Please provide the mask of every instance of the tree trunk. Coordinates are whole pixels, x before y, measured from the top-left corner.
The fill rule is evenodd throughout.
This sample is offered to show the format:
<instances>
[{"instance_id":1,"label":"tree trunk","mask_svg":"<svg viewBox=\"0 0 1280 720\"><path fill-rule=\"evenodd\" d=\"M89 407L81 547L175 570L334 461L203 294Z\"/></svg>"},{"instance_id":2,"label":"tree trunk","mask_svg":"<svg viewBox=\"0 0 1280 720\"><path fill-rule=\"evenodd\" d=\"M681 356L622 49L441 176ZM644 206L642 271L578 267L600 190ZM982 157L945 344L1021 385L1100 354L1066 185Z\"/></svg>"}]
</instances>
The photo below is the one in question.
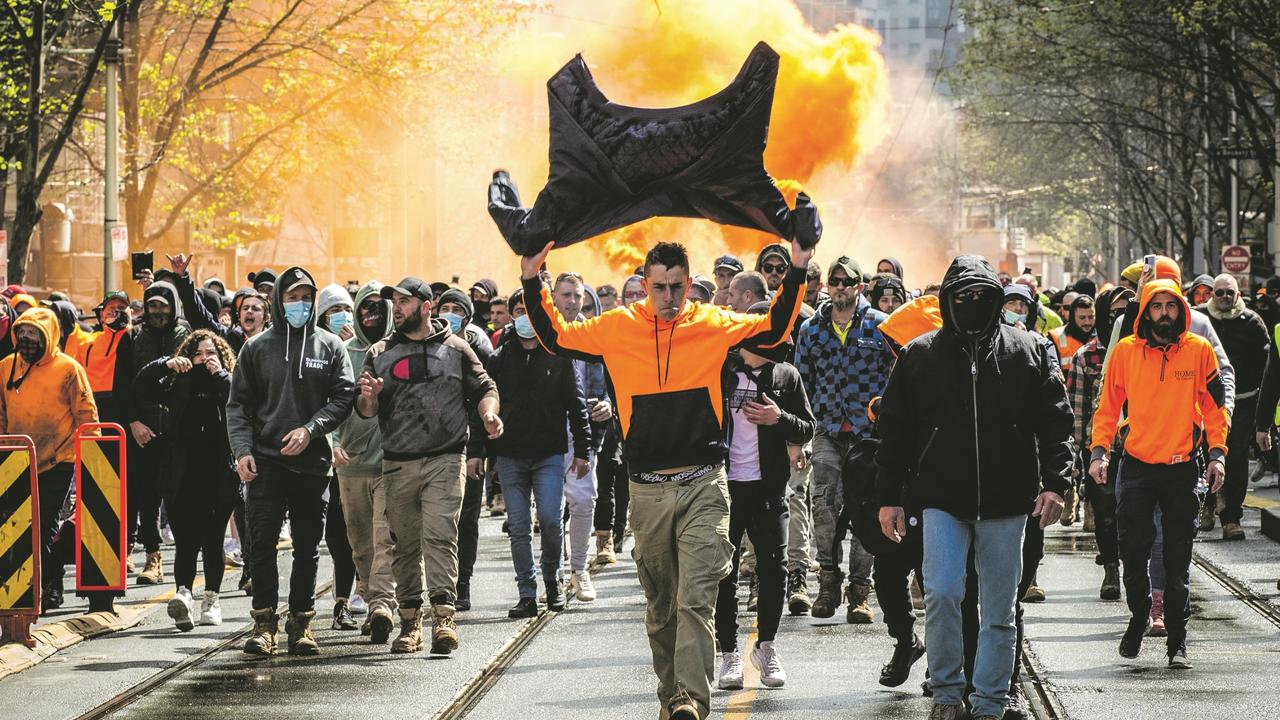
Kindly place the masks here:
<instances>
[{"instance_id":1,"label":"tree trunk","mask_svg":"<svg viewBox=\"0 0 1280 720\"><path fill-rule=\"evenodd\" d=\"M40 184L38 177L41 121L40 107L42 98L44 43L44 2L35 2L32 7L31 36L26 39L25 50L28 54L28 103L25 133L17 182L17 203L13 233L8 246L8 267L11 281L20 284L25 278L28 252L32 232L39 220L41 212L39 206Z\"/></svg>"}]
</instances>

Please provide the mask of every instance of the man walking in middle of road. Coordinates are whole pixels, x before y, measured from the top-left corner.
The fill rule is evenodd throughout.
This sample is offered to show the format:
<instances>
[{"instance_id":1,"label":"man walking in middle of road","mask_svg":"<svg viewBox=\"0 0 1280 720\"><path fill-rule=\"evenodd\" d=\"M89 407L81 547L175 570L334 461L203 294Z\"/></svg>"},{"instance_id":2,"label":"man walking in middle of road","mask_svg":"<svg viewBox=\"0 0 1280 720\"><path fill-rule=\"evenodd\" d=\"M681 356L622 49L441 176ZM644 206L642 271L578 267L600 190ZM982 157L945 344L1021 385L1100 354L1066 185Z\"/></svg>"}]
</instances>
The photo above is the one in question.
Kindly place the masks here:
<instances>
[{"instance_id":1,"label":"man walking in middle of road","mask_svg":"<svg viewBox=\"0 0 1280 720\"><path fill-rule=\"evenodd\" d=\"M522 282L531 321L540 342L551 352L603 362L614 383L626 457L629 464L636 565L647 600L646 622L663 713L670 720L699 720L708 716L714 657L713 612L720 579L728 573L733 550L728 538L729 513L727 479L724 463L724 412L720 372L729 349L740 342L770 348L786 339L799 311L800 296L812 251L792 242L791 265L767 315L743 315L710 304L686 302L690 283L689 258L682 245L662 242L645 256L643 285L649 298L581 322L567 322L555 307L550 289L544 287L538 272L554 244L549 244L535 257L522 258Z\"/></svg>"},{"instance_id":2,"label":"man walking in middle of road","mask_svg":"<svg viewBox=\"0 0 1280 720\"><path fill-rule=\"evenodd\" d=\"M452 333L448 321L431 317L433 292L425 281L408 276L395 286L381 288L382 298L391 300L395 333L369 348L360 378L356 409L361 418L377 416L382 434L383 480L388 519L395 542L393 569L402 625L400 636L392 643L392 653L412 653L423 649L424 591L429 602L432 627L431 653L450 654L459 644L454 617L458 575L458 532L466 475L466 447L469 439L468 406L475 405L491 440L502 435L496 386L465 339Z\"/></svg>"}]
</instances>

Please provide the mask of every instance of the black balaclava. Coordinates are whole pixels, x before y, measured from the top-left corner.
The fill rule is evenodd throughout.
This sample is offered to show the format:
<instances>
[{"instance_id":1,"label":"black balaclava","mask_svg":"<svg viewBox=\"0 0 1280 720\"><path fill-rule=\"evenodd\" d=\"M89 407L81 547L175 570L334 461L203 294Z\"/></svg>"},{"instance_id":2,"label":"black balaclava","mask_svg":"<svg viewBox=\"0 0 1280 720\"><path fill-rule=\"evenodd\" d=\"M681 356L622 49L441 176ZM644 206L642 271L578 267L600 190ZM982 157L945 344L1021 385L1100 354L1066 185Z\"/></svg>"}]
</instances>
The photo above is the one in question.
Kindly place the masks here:
<instances>
[{"instance_id":1,"label":"black balaclava","mask_svg":"<svg viewBox=\"0 0 1280 720\"><path fill-rule=\"evenodd\" d=\"M980 299L962 303L956 303L953 296L951 310L957 326L957 331L964 336L973 339L983 335L991 326L993 317L999 310L1003 296L998 292L984 292ZM960 288L957 293L966 291L970 288Z\"/></svg>"},{"instance_id":2,"label":"black balaclava","mask_svg":"<svg viewBox=\"0 0 1280 720\"><path fill-rule=\"evenodd\" d=\"M1095 328L1098 340L1100 346L1105 347L1109 345L1116 323L1122 322L1126 312L1127 305L1115 311L1111 311L1111 305L1121 298L1125 298L1129 302L1133 302L1137 295L1130 289L1117 286L1101 293L1095 305L1096 317L1096 324Z\"/></svg>"}]
</instances>

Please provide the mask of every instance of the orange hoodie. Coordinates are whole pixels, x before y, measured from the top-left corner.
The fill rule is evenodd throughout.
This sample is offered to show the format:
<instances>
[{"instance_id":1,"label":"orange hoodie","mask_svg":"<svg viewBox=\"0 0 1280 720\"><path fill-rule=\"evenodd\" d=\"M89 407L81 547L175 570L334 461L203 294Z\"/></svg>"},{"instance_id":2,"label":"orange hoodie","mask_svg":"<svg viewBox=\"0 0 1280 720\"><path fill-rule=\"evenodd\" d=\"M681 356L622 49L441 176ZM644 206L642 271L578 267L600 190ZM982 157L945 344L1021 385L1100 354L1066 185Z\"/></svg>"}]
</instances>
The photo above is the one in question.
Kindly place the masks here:
<instances>
[{"instance_id":1,"label":"orange hoodie","mask_svg":"<svg viewBox=\"0 0 1280 720\"><path fill-rule=\"evenodd\" d=\"M1189 461L1203 433L1207 433L1208 447L1225 455L1230 421L1224 405L1225 393L1213 348L1207 340L1188 331L1190 308L1175 281L1163 279L1147 283L1142 290L1134 334L1119 341L1110 360L1099 405L1093 419L1092 446L1095 453L1109 449L1115 436L1121 411L1127 408L1129 433L1125 441L1125 453L1140 461L1151 464L1175 464ZM1178 298L1182 306L1180 335L1175 343L1163 349L1151 346L1147 340L1147 306L1158 293L1168 293Z\"/></svg>"},{"instance_id":2,"label":"orange hoodie","mask_svg":"<svg viewBox=\"0 0 1280 720\"><path fill-rule=\"evenodd\" d=\"M792 268L774 299L768 315L739 314L719 306L687 301L673 322L657 318L648 300L620 307L583 322L566 322L554 305L551 293L536 277L524 281L526 304L538 340L550 352L604 363L613 386L631 472L643 472L723 462L723 404L721 371L731 347L750 339L757 346L772 347L786 340L800 309L800 292L805 279L805 269ZM530 301L540 292L541 303Z\"/></svg>"},{"instance_id":3,"label":"orange hoodie","mask_svg":"<svg viewBox=\"0 0 1280 720\"><path fill-rule=\"evenodd\" d=\"M891 346L896 349L903 347L924 334L942 328L943 322L938 296L924 295L901 306L878 326L881 333L892 341Z\"/></svg>"},{"instance_id":4,"label":"orange hoodie","mask_svg":"<svg viewBox=\"0 0 1280 720\"><path fill-rule=\"evenodd\" d=\"M45 308L32 308L14 322L13 339L17 345L16 329L24 325L34 325L43 335L46 347L44 355L33 365L29 365L17 351L0 361L0 427L0 434L24 434L31 437L37 449L38 471L42 473L58 464L74 462L74 435L81 424L98 422L97 410L86 374L78 362L61 352L58 346L60 334L58 320L53 312Z\"/></svg>"}]
</instances>

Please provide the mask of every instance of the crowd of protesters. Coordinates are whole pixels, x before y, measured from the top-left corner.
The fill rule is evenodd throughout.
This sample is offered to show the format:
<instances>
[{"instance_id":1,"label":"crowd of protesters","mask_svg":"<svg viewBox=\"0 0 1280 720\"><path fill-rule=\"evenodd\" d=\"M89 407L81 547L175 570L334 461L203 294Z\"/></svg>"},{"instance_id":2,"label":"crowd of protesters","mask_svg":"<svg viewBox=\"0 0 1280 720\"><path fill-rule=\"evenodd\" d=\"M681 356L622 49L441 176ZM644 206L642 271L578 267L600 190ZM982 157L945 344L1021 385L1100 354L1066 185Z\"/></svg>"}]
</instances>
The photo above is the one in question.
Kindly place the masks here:
<instances>
[{"instance_id":1,"label":"crowd of protesters","mask_svg":"<svg viewBox=\"0 0 1280 720\"><path fill-rule=\"evenodd\" d=\"M869 267L843 254L823 268L798 243L767 245L749 263L727 254L700 276L681 245L659 242L633 274L615 285L546 269L548 251L522 259L519 289L506 296L487 278L465 288L418 278L324 286L305 268L261 269L236 291L216 277L199 283L181 254L156 273L142 272L140 302L112 288L88 317L58 294L42 302L15 284L0 298L0 433L30 435L37 446L45 611L62 605L76 428L89 422L116 422L127 430L129 571L135 584L164 584L163 541L172 534L174 596L167 608L178 630L220 623L225 565L243 566L239 588L251 595L254 626L245 653L274 655L282 619L287 653L318 654L312 630L322 540L334 562L333 629L360 632L393 653L449 653L460 646L459 613L469 612L482 511L503 518L514 576L509 617L518 620L597 598L592 574L616 564L628 538L647 606L645 619L663 718L707 718L713 687L739 689L749 660L767 688L786 684L778 627L783 613L872 623L878 606L895 646L878 682L896 688L926 656L932 719L1026 717L1017 674L1024 602L1042 602L1050 589L1037 576L1049 524L1080 524L1096 538L1100 601L1127 601L1130 617L1118 644L1121 657L1137 658L1145 636L1163 636L1168 667L1190 669L1187 630L1192 539L1220 522L1222 540L1240 541L1251 454L1265 471L1280 415L1280 277L1251 296L1232 274L1184 280L1177 261L1151 255L1109 283L1084 277L1065 289L1045 288L1029 271L1013 277L978 256L957 256L937 281L912 290L900 261L886 257ZM757 622L755 643L739 649L742 602ZM293 544L288 589L280 590L279 542ZM914 628L923 608L925 640ZM203 598L192 596L202 570Z\"/></svg>"}]
</instances>

